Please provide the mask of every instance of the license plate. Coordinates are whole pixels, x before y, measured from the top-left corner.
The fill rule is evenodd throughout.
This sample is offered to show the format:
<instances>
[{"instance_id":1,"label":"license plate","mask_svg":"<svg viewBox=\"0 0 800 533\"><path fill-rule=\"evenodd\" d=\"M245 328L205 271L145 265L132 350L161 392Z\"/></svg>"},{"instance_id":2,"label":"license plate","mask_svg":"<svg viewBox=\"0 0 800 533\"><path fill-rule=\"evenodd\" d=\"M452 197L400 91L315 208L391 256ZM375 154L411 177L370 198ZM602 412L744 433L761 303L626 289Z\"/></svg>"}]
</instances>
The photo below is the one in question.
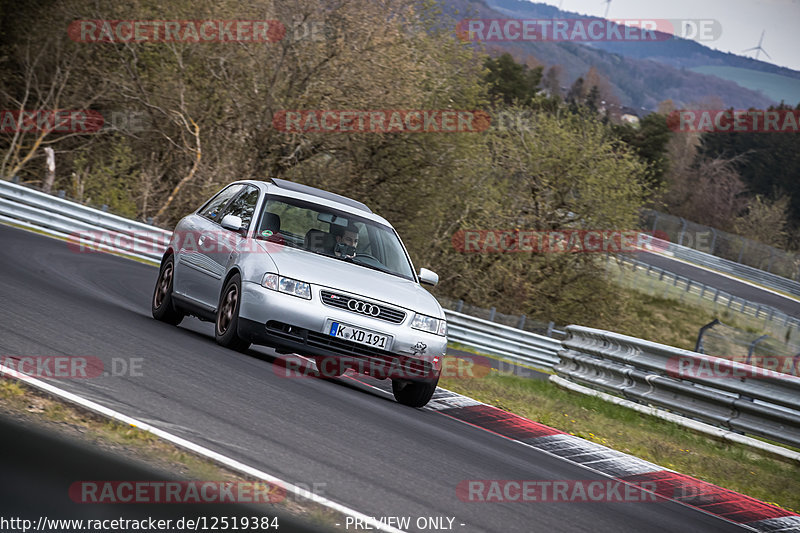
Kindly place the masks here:
<instances>
[{"instance_id":1,"label":"license plate","mask_svg":"<svg viewBox=\"0 0 800 533\"><path fill-rule=\"evenodd\" d=\"M391 337L381 334L348 325L342 324L337 322L333 322L329 331L329 335L365 345L386 350L388 347Z\"/></svg>"}]
</instances>

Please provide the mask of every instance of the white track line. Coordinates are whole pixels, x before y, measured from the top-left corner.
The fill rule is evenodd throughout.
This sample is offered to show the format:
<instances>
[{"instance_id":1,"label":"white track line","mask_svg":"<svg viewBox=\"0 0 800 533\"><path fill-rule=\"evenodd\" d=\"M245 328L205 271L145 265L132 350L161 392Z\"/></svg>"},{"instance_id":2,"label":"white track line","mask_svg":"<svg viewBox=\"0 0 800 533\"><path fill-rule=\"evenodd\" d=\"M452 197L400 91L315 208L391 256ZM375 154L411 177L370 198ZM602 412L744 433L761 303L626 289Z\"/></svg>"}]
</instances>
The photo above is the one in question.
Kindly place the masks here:
<instances>
[{"instance_id":1,"label":"white track line","mask_svg":"<svg viewBox=\"0 0 800 533\"><path fill-rule=\"evenodd\" d=\"M176 445L229 467L235 470L273 484L278 484L297 496L324 506L330 509L362 521L374 530L396 533L404 532L352 509L306 490L271 475L160 429L72 393L56 387L38 379L23 375L17 371L4 365L0 365L0 374L6 374L27 384L102 415L149 432Z\"/></svg>"}]
</instances>

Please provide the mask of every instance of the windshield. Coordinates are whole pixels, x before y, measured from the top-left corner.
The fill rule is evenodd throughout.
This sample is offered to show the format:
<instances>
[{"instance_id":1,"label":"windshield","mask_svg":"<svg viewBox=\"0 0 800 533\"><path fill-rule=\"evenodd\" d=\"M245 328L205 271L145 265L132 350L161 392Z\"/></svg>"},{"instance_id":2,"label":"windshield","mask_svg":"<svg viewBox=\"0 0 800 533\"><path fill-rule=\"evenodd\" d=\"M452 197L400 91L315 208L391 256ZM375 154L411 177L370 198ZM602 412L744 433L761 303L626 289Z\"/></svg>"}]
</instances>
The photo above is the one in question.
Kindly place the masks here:
<instances>
[{"instance_id":1,"label":"windshield","mask_svg":"<svg viewBox=\"0 0 800 533\"><path fill-rule=\"evenodd\" d=\"M309 252L324 255L338 260L347 261L363 267L381 271L415 281L413 270L405 250L394 230L390 227L355 215L316 204L283 197L269 196L264 206L256 233L256 238L266 239Z\"/></svg>"}]
</instances>

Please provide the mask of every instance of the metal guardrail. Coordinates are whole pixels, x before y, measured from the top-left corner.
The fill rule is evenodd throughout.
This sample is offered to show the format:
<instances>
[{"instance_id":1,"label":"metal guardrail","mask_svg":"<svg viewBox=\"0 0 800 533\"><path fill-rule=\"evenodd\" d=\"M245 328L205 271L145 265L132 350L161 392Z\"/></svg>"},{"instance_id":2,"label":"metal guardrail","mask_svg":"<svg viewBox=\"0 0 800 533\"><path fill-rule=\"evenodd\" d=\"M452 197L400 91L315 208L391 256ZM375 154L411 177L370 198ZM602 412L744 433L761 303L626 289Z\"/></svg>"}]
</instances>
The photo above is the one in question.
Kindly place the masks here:
<instances>
[{"instance_id":1,"label":"metal guardrail","mask_svg":"<svg viewBox=\"0 0 800 533\"><path fill-rule=\"evenodd\" d=\"M711 422L733 430L761 436L800 447L800 378L776 374L730 379L713 379L701 376L688 379L677 377L668 369L669 359L677 357L690 361L710 357L626 336L579 326L567 326L567 339L562 341L446 309L449 339L516 362L546 368L555 368L560 376L639 401L663 407L694 418ZM74 245L81 246L79 232L98 232L118 238L100 242L90 239L90 245L157 262L171 232L0 180L0 220L44 231L70 239L76 239ZM722 372L752 367L723 359L711 358ZM137 244L145 249L141 254L135 253ZM687 290L691 290L693 284L688 280Z\"/></svg>"},{"instance_id":2,"label":"metal guardrail","mask_svg":"<svg viewBox=\"0 0 800 533\"><path fill-rule=\"evenodd\" d=\"M800 328L800 317L789 315L769 305L752 302L744 298L733 295L725 291L692 279L620 254L616 256L609 256L609 261L615 260L631 266L634 272L641 271L648 277L665 283L666 288L671 281L672 287L682 289L686 294L690 294L702 299L748 316L769 321L777 325ZM800 315L800 302L797 309Z\"/></svg>"},{"instance_id":3,"label":"metal guardrail","mask_svg":"<svg viewBox=\"0 0 800 533\"><path fill-rule=\"evenodd\" d=\"M85 246L123 253L129 256L159 262L172 232L112 214L5 181L0 181L0 220L46 231L68 239L71 245L78 248ZM560 347L558 340L445 309L448 322L448 338L485 352L506 358L514 362L549 368L557 362L557 352Z\"/></svg>"},{"instance_id":4,"label":"metal guardrail","mask_svg":"<svg viewBox=\"0 0 800 533\"><path fill-rule=\"evenodd\" d=\"M747 280L771 289L783 292L800 299L800 282L783 277L749 266L680 245L651 237L652 242L662 253L666 253L672 257Z\"/></svg>"},{"instance_id":5,"label":"metal guardrail","mask_svg":"<svg viewBox=\"0 0 800 533\"><path fill-rule=\"evenodd\" d=\"M448 340L461 343L491 354L497 355L517 363L529 364L537 367L552 368L558 361L557 353L562 344L556 339L536 334L445 309L445 313L447 320L447 332Z\"/></svg>"},{"instance_id":6,"label":"metal guardrail","mask_svg":"<svg viewBox=\"0 0 800 533\"><path fill-rule=\"evenodd\" d=\"M685 416L739 432L759 436L793 446L800 446L800 378L768 371L740 363L705 355L615 333L578 326L569 326L555 370L560 377L639 402L665 408Z\"/></svg>"},{"instance_id":7,"label":"metal guardrail","mask_svg":"<svg viewBox=\"0 0 800 533\"><path fill-rule=\"evenodd\" d=\"M0 181L0 220L50 232L67 239L78 248L83 246L115 251L141 259L159 262L172 232L150 225L135 221L61 198L5 181Z\"/></svg>"}]
</instances>

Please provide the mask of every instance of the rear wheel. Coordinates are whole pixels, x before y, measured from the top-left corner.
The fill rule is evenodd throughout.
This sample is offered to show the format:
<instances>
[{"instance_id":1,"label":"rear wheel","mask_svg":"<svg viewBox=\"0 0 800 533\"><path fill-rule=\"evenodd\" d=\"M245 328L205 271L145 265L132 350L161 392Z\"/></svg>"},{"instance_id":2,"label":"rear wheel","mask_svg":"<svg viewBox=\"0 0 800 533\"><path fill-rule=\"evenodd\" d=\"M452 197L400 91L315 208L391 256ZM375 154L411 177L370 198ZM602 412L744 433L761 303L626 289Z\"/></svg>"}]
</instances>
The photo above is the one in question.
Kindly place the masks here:
<instances>
[{"instance_id":1,"label":"rear wheel","mask_svg":"<svg viewBox=\"0 0 800 533\"><path fill-rule=\"evenodd\" d=\"M241 284L239 275L235 273L227 283L223 289L217 311L215 323L215 336L216 342L222 346L239 351L245 351L250 346L250 342L241 339L238 334L238 318L241 299Z\"/></svg>"},{"instance_id":2,"label":"rear wheel","mask_svg":"<svg viewBox=\"0 0 800 533\"><path fill-rule=\"evenodd\" d=\"M418 381L392 380L392 388L394 396L398 403L412 407L419 408L427 404L435 392L438 382L438 376L435 380L427 381Z\"/></svg>"},{"instance_id":3,"label":"rear wheel","mask_svg":"<svg viewBox=\"0 0 800 533\"><path fill-rule=\"evenodd\" d=\"M185 315L176 309L174 303L172 296L174 276L174 257L170 255L162 264L160 270L151 304L151 312L153 317L158 320L174 325L180 324Z\"/></svg>"}]
</instances>

